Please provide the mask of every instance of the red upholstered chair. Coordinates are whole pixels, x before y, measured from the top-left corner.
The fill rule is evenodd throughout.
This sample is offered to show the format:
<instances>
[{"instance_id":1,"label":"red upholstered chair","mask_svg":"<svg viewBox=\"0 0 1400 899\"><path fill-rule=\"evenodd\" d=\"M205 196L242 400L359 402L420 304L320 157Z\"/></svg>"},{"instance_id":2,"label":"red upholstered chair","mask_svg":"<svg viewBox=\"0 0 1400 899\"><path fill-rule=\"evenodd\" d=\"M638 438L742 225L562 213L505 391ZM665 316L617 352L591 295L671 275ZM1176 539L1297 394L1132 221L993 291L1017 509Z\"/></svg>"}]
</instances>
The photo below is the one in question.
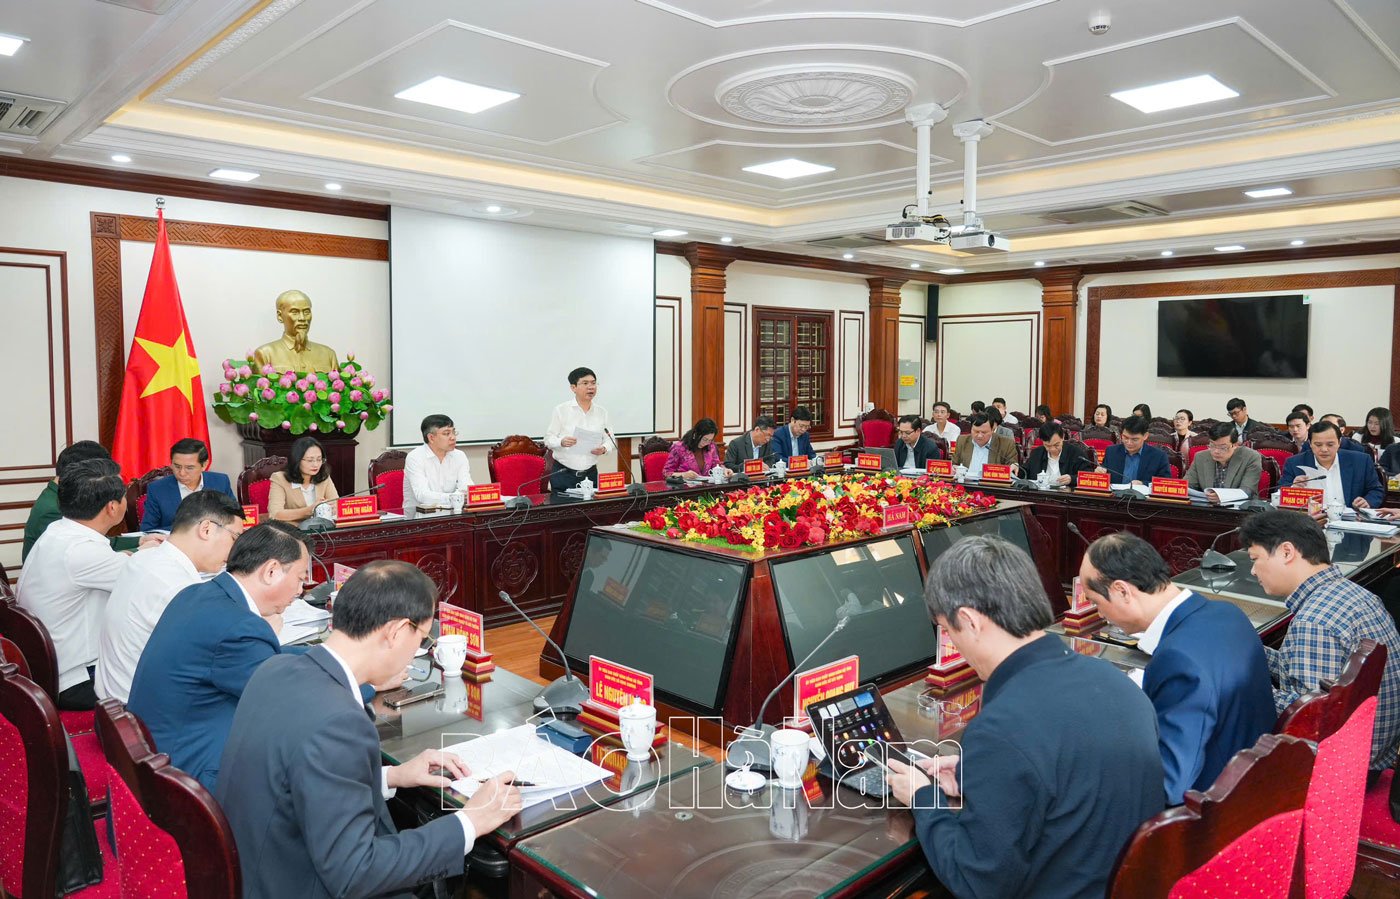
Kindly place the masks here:
<instances>
[{"instance_id":1,"label":"red upholstered chair","mask_svg":"<svg viewBox=\"0 0 1400 899\"><path fill-rule=\"evenodd\" d=\"M1117 437L1114 432L1106 428L1090 426L1085 428L1081 432L1080 439L1085 445L1100 451L1105 450L1110 446L1117 442Z\"/></svg>"},{"instance_id":2,"label":"red upholstered chair","mask_svg":"<svg viewBox=\"0 0 1400 899\"><path fill-rule=\"evenodd\" d=\"M1277 486L1281 478L1281 467L1273 458L1263 457L1258 491L1260 499L1266 499L1270 491Z\"/></svg>"},{"instance_id":3,"label":"red upholstered chair","mask_svg":"<svg viewBox=\"0 0 1400 899\"><path fill-rule=\"evenodd\" d=\"M885 409L875 409L857 416L855 427L859 446L878 447L894 447L897 418Z\"/></svg>"},{"instance_id":4,"label":"red upholstered chair","mask_svg":"<svg viewBox=\"0 0 1400 899\"><path fill-rule=\"evenodd\" d=\"M641 462L643 482L655 482L664 480L664 467L672 440L668 438L653 436L642 441L638 448L638 454Z\"/></svg>"},{"instance_id":5,"label":"red upholstered chair","mask_svg":"<svg viewBox=\"0 0 1400 899\"><path fill-rule=\"evenodd\" d=\"M171 475L173 471L170 467L166 466L148 472L138 478L133 479L127 488L127 510L125 518L125 527L128 532L138 530L145 506L147 493L150 483L159 478Z\"/></svg>"},{"instance_id":6,"label":"red upholstered chair","mask_svg":"<svg viewBox=\"0 0 1400 899\"><path fill-rule=\"evenodd\" d=\"M379 484L384 485L377 495L380 510L386 512L403 512L403 472L407 452L402 450L387 450L370 462L368 469L368 483L372 485Z\"/></svg>"},{"instance_id":7,"label":"red upholstered chair","mask_svg":"<svg viewBox=\"0 0 1400 899\"><path fill-rule=\"evenodd\" d=\"M244 469L240 474L237 481L237 490L240 503L247 505L257 505L260 517L268 512L268 498L270 490L270 477L274 473L285 469L288 462L287 457L277 456L268 456L258 460L255 464Z\"/></svg>"},{"instance_id":8,"label":"red upholstered chair","mask_svg":"<svg viewBox=\"0 0 1400 899\"><path fill-rule=\"evenodd\" d=\"M15 595L13 586L10 582L8 574L3 564L0 564L0 598L8 597L12 599Z\"/></svg>"},{"instance_id":9,"label":"red upholstered chair","mask_svg":"<svg viewBox=\"0 0 1400 899\"><path fill-rule=\"evenodd\" d=\"M487 458L489 475L492 482L499 482L503 495L537 495L545 493L544 477L551 467L552 455L544 445L525 435L511 435L489 448Z\"/></svg>"},{"instance_id":10,"label":"red upholstered chair","mask_svg":"<svg viewBox=\"0 0 1400 899\"><path fill-rule=\"evenodd\" d=\"M62 827L68 801L67 750L57 710L45 692L31 680L20 675L16 665L0 665L0 884L7 895L29 897L55 897ZM102 850L104 878L103 883L67 895L87 899L121 896L119 868L106 839L105 820L94 821L95 832Z\"/></svg>"},{"instance_id":11,"label":"red upholstered chair","mask_svg":"<svg viewBox=\"0 0 1400 899\"><path fill-rule=\"evenodd\" d=\"M97 730L105 754L115 773L111 789L111 813L117 853L122 859L121 896L139 899L166 899L173 896L194 899L236 899L241 893L241 871L232 832L222 811L208 791L186 773L170 766L167 755L155 753L143 724L114 700L104 700L96 711Z\"/></svg>"},{"instance_id":12,"label":"red upholstered chair","mask_svg":"<svg viewBox=\"0 0 1400 899\"><path fill-rule=\"evenodd\" d=\"M1109 899L1219 899L1230 896L1287 898L1293 880L1314 756L1311 744L1293 737L1264 735L1253 748L1238 752L1207 792L1187 791L1184 805L1169 809L1141 824L1122 852L1110 880Z\"/></svg>"},{"instance_id":13,"label":"red upholstered chair","mask_svg":"<svg viewBox=\"0 0 1400 899\"><path fill-rule=\"evenodd\" d=\"M0 598L0 635L10 640L26 660L31 678L56 705L58 693L58 668L55 649L47 629L37 617L19 605L15 598ZM93 731L92 712L60 711L60 715L64 728L70 735L89 734Z\"/></svg>"},{"instance_id":14,"label":"red upholstered chair","mask_svg":"<svg viewBox=\"0 0 1400 899\"><path fill-rule=\"evenodd\" d=\"M12 664L16 666L20 675L31 679L27 662L16 644L0 635L0 664Z\"/></svg>"},{"instance_id":15,"label":"red upholstered chair","mask_svg":"<svg viewBox=\"0 0 1400 899\"><path fill-rule=\"evenodd\" d=\"M1387 647L1370 639L1362 639L1350 658L1336 682L1323 682L1317 691L1302 696L1283 712L1275 727L1275 732L1298 737L1319 743L1336 733L1349 720L1365 699L1377 696L1382 681L1388 653Z\"/></svg>"},{"instance_id":16,"label":"red upholstered chair","mask_svg":"<svg viewBox=\"0 0 1400 899\"><path fill-rule=\"evenodd\" d=\"M1319 744L1305 808L1303 835L1303 862L1306 899L1339 899L1347 895L1353 881L1371 751L1377 699L1373 696L1364 700L1342 727Z\"/></svg>"}]
</instances>

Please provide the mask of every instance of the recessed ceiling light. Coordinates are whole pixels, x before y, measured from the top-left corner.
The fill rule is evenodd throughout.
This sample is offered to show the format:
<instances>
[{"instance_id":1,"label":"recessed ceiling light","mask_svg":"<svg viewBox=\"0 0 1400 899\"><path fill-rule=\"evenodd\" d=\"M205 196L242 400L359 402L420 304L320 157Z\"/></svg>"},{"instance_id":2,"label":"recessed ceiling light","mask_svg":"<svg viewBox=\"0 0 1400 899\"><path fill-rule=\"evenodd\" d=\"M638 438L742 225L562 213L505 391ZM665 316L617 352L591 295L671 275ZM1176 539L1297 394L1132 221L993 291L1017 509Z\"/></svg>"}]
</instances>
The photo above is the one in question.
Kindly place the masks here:
<instances>
[{"instance_id":1,"label":"recessed ceiling light","mask_svg":"<svg viewBox=\"0 0 1400 899\"><path fill-rule=\"evenodd\" d=\"M1245 246L1236 244L1234 245L1214 246L1214 250L1218 252L1236 252L1246 250Z\"/></svg>"},{"instance_id":2,"label":"recessed ceiling light","mask_svg":"<svg viewBox=\"0 0 1400 899\"><path fill-rule=\"evenodd\" d=\"M1111 97L1127 104L1146 114L1237 97L1239 93L1224 85L1208 74L1111 93Z\"/></svg>"},{"instance_id":3,"label":"recessed ceiling light","mask_svg":"<svg viewBox=\"0 0 1400 899\"><path fill-rule=\"evenodd\" d=\"M9 35L0 34L0 56L13 56L23 45L27 39Z\"/></svg>"},{"instance_id":4,"label":"recessed ceiling light","mask_svg":"<svg viewBox=\"0 0 1400 899\"><path fill-rule=\"evenodd\" d=\"M1037 260L1032 264L1036 267L1044 267L1046 264L1046 262L1042 260Z\"/></svg>"},{"instance_id":5,"label":"recessed ceiling light","mask_svg":"<svg viewBox=\"0 0 1400 899\"><path fill-rule=\"evenodd\" d=\"M498 214L502 212L502 207L498 205L492 204L484 207L484 212L491 214Z\"/></svg>"},{"instance_id":6,"label":"recessed ceiling light","mask_svg":"<svg viewBox=\"0 0 1400 899\"><path fill-rule=\"evenodd\" d=\"M689 232L677 229L664 229L651 232L653 237L668 238L684 236Z\"/></svg>"},{"instance_id":7,"label":"recessed ceiling light","mask_svg":"<svg viewBox=\"0 0 1400 899\"><path fill-rule=\"evenodd\" d=\"M396 98L427 104L472 114L478 113L518 98L521 94L482 86L442 76L436 76L419 84L396 93Z\"/></svg>"},{"instance_id":8,"label":"recessed ceiling light","mask_svg":"<svg viewBox=\"0 0 1400 899\"><path fill-rule=\"evenodd\" d=\"M1288 187L1273 187L1271 188L1257 189L1245 191L1247 197L1258 199L1287 196L1292 195L1293 192Z\"/></svg>"},{"instance_id":9,"label":"recessed ceiling light","mask_svg":"<svg viewBox=\"0 0 1400 899\"><path fill-rule=\"evenodd\" d=\"M342 190L342 185L339 183L333 182L329 182L324 185L326 190L333 191L338 191Z\"/></svg>"},{"instance_id":10,"label":"recessed ceiling light","mask_svg":"<svg viewBox=\"0 0 1400 899\"><path fill-rule=\"evenodd\" d=\"M910 263L909 267L915 269L921 268L921 264L916 262Z\"/></svg>"},{"instance_id":11,"label":"recessed ceiling light","mask_svg":"<svg viewBox=\"0 0 1400 899\"><path fill-rule=\"evenodd\" d=\"M1174 251L1170 250L1164 250L1160 252L1161 256L1165 257L1169 257L1174 255Z\"/></svg>"},{"instance_id":12,"label":"recessed ceiling light","mask_svg":"<svg viewBox=\"0 0 1400 899\"><path fill-rule=\"evenodd\" d=\"M1305 245L1306 241L1301 239L1296 239L1291 241L1290 242L1290 246L1296 247Z\"/></svg>"},{"instance_id":13,"label":"recessed ceiling light","mask_svg":"<svg viewBox=\"0 0 1400 899\"><path fill-rule=\"evenodd\" d=\"M854 254L849 252L843 254L842 258L846 260L850 260L854 259Z\"/></svg>"},{"instance_id":14,"label":"recessed ceiling light","mask_svg":"<svg viewBox=\"0 0 1400 899\"><path fill-rule=\"evenodd\" d=\"M760 174L782 179L790 179L808 176L815 174L834 171L833 167L810 163L793 158L789 158L772 162L751 166L744 167L744 171Z\"/></svg>"},{"instance_id":15,"label":"recessed ceiling light","mask_svg":"<svg viewBox=\"0 0 1400 899\"><path fill-rule=\"evenodd\" d=\"M129 155L121 154L114 154L109 158L116 163L129 163L133 160Z\"/></svg>"},{"instance_id":16,"label":"recessed ceiling light","mask_svg":"<svg viewBox=\"0 0 1400 899\"><path fill-rule=\"evenodd\" d=\"M961 274L965 272L965 269L959 268L945 268L939 270L939 274L952 275Z\"/></svg>"},{"instance_id":17,"label":"recessed ceiling light","mask_svg":"<svg viewBox=\"0 0 1400 899\"><path fill-rule=\"evenodd\" d=\"M732 236L725 235L720 237L720 241L723 243L731 243L733 240Z\"/></svg>"},{"instance_id":18,"label":"recessed ceiling light","mask_svg":"<svg viewBox=\"0 0 1400 899\"><path fill-rule=\"evenodd\" d=\"M242 182L249 182L258 178L259 173L224 168L219 168L210 172L208 176L215 179Z\"/></svg>"}]
</instances>

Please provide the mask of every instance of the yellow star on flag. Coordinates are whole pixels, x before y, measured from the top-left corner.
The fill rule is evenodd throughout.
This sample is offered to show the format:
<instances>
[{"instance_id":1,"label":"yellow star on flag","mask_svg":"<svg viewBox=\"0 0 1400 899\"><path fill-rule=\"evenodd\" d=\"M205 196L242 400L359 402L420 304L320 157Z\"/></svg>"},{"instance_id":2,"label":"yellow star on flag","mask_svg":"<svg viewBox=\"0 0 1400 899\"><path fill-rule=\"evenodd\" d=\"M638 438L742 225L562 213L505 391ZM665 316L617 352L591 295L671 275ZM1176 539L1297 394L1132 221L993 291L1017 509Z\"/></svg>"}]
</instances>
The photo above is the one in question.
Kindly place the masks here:
<instances>
[{"instance_id":1,"label":"yellow star on flag","mask_svg":"<svg viewBox=\"0 0 1400 899\"><path fill-rule=\"evenodd\" d=\"M183 331L173 344L168 346L138 337L136 341L158 365L158 369L141 394L142 399L172 387L181 391L193 412L193 380L200 375L197 360L189 352L186 345L186 337Z\"/></svg>"}]
</instances>

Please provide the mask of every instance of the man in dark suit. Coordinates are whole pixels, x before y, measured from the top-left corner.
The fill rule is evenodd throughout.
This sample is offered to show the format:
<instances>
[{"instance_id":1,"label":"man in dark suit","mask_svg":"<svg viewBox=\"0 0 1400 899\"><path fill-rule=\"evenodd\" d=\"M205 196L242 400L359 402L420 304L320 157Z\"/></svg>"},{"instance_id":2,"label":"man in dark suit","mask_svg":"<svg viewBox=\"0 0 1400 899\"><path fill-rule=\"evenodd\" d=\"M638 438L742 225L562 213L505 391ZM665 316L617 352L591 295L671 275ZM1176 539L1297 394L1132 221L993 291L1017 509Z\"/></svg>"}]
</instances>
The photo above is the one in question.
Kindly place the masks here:
<instances>
[{"instance_id":1,"label":"man in dark suit","mask_svg":"<svg viewBox=\"0 0 1400 899\"><path fill-rule=\"evenodd\" d=\"M173 474L152 481L148 487L140 527L141 531L169 530L181 501L191 493L207 489L222 492L235 499L228 476L218 472L203 470L209 459L208 449L203 442L192 438L178 440L171 448L171 466Z\"/></svg>"},{"instance_id":2,"label":"man in dark suit","mask_svg":"<svg viewBox=\"0 0 1400 899\"><path fill-rule=\"evenodd\" d=\"M1104 459L1095 471L1102 472L1108 471L1113 477L1115 483L1133 483L1150 484L1153 477L1171 478L1172 474L1170 463L1165 451L1146 442L1149 422L1138 415L1123 421L1120 442L1110 446L1105 450Z\"/></svg>"},{"instance_id":3,"label":"man in dark suit","mask_svg":"<svg viewBox=\"0 0 1400 899\"><path fill-rule=\"evenodd\" d=\"M156 624L135 668L128 707L148 725L158 751L168 754L173 763L213 790L227 734L244 687L259 665L280 653L281 612L300 594L309 566L309 553L301 531L284 522L268 522L243 532L230 550L226 571L211 581L187 587L173 599Z\"/></svg>"},{"instance_id":4,"label":"man in dark suit","mask_svg":"<svg viewBox=\"0 0 1400 899\"><path fill-rule=\"evenodd\" d=\"M952 458L954 465L966 467L970 477L980 478L983 465L1017 465L1019 457L1015 442L1010 438L994 433L995 423L984 413L972 416L968 421L969 432L959 437Z\"/></svg>"},{"instance_id":5,"label":"man in dark suit","mask_svg":"<svg viewBox=\"0 0 1400 899\"><path fill-rule=\"evenodd\" d=\"M1050 483L1053 487L1073 485L1077 473L1084 471L1092 471L1096 464L1092 450L1084 444L1068 441L1065 429L1059 423L1049 422L1040 426L1037 433L1042 443L1030 451L1021 476L1034 481L1042 472L1051 472Z\"/></svg>"},{"instance_id":6,"label":"man in dark suit","mask_svg":"<svg viewBox=\"0 0 1400 899\"><path fill-rule=\"evenodd\" d=\"M777 462L772 441L777 424L772 417L764 415L756 417L752 430L729 443L724 465L732 471L743 473L744 462L755 459L761 459L767 467Z\"/></svg>"},{"instance_id":7,"label":"man in dark suit","mask_svg":"<svg viewBox=\"0 0 1400 899\"><path fill-rule=\"evenodd\" d=\"M925 470L928 459L942 459L942 454L937 444L930 438L924 435L920 428L920 418L915 415L905 415L898 419L896 432L899 439L895 443L894 450L897 468Z\"/></svg>"},{"instance_id":8,"label":"man in dark suit","mask_svg":"<svg viewBox=\"0 0 1400 899\"><path fill-rule=\"evenodd\" d=\"M1272 730L1276 716L1267 658L1249 619L1236 605L1208 599L1172 584L1170 568L1149 543L1134 535L1121 531L1095 540L1084 556L1079 574L1087 597L1094 602L1105 619L1131 633L1143 633L1137 647L1152 655L1140 682L1156 713L1158 740L1164 769L1167 804L1180 805L1187 789L1207 790L1237 751L1253 746L1259 736Z\"/></svg>"},{"instance_id":9,"label":"man in dark suit","mask_svg":"<svg viewBox=\"0 0 1400 899\"><path fill-rule=\"evenodd\" d=\"M482 781L465 808L399 834L384 802L398 787L444 787L471 774L464 763L452 754L429 749L401 766L383 766L378 734L355 685L388 680L406 667L429 634L437 604L437 591L429 578L409 562L377 560L360 568L341 588L334 607L333 628L325 642L304 654L278 657L259 669L247 684L230 730L215 794L227 816L238 847L246 898L276 897L407 896L416 884L464 872L464 858L478 836L488 834L521 810L521 799L510 772Z\"/></svg>"},{"instance_id":10,"label":"man in dark suit","mask_svg":"<svg viewBox=\"0 0 1400 899\"><path fill-rule=\"evenodd\" d=\"M1257 498L1263 458L1253 448L1238 446L1238 433L1234 425L1228 422L1220 422L1209 429L1210 442L1206 451L1198 452L1187 472L1188 487L1196 490L1209 491L1215 488L1230 488L1244 490L1250 500ZM1212 494L1212 502L1219 502Z\"/></svg>"},{"instance_id":11,"label":"man in dark suit","mask_svg":"<svg viewBox=\"0 0 1400 899\"><path fill-rule=\"evenodd\" d=\"M931 564L924 595L930 615L983 680L982 709L961 735L961 755L943 755L909 768L891 758L889 782L896 800L911 807L917 836L935 875L956 896L1016 897L1020 899L1103 896L1119 852L1138 826L1164 808L1163 775L1152 705L1139 689L1108 662L1071 652L1058 636L1046 633L1054 614L1030 555L1001 537L978 535L959 540ZM1086 707L1112 727L1086 726L1081 713Z\"/></svg>"},{"instance_id":12,"label":"man in dark suit","mask_svg":"<svg viewBox=\"0 0 1400 899\"><path fill-rule=\"evenodd\" d=\"M1252 428L1267 428L1268 426L1250 418L1247 407L1244 400L1238 397L1234 397L1227 402L1226 409L1239 439L1243 440Z\"/></svg>"},{"instance_id":13,"label":"man in dark suit","mask_svg":"<svg viewBox=\"0 0 1400 899\"><path fill-rule=\"evenodd\" d=\"M1291 457L1285 464L1280 483L1325 490L1325 502L1340 501L1343 506L1355 508L1379 508L1385 499L1385 488L1376 473L1374 460L1368 452L1358 452L1342 449L1341 430L1334 422L1321 420L1310 428L1310 450ZM1307 466L1321 470L1327 477L1314 481L1308 481L1300 466Z\"/></svg>"},{"instance_id":14,"label":"man in dark suit","mask_svg":"<svg viewBox=\"0 0 1400 899\"><path fill-rule=\"evenodd\" d=\"M810 459L814 454L810 433L813 421L813 416L810 410L803 406L799 406L793 409L788 424L775 430L771 442L775 465L779 460L785 463L793 456L806 456Z\"/></svg>"}]
</instances>

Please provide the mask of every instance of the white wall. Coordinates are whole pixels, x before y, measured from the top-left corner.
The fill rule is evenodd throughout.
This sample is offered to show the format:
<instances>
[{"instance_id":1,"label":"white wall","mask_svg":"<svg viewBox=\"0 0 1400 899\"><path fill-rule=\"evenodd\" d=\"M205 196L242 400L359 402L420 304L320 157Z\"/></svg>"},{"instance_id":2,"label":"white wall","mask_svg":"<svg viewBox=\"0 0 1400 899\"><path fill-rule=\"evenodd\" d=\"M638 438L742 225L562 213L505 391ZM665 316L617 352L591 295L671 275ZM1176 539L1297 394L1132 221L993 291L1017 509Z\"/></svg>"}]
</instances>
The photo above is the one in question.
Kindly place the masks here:
<instances>
[{"instance_id":1,"label":"white wall","mask_svg":"<svg viewBox=\"0 0 1400 899\"><path fill-rule=\"evenodd\" d=\"M943 399L965 414L974 399L989 403L996 396L1006 397L1009 409L1030 412L1039 401L1040 375L1042 286L1036 280L946 286L940 291L938 358L934 371L935 399Z\"/></svg>"},{"instance_id":2,"label":"white wall","mask_svg":"<svg viewBox=\"0 0 1400 899\"><path fill-rule=\"evenodd\" d=\"M1245 399L1253 419L1280 423L1296 403L1306 401L1320 412L1337 411L1351 423L1361 423L1369 407L1389 405L1394 286L1268 291L1307 294L1311 299L1308 379L1189 379L1156 377L1157 298L1108 300L1101 304L1101 343L1098 398L1120 414L1139 402L1148 402L1155 414L1169 416L1178 408L1190 408L1197 417L1225 418L1224 402L1235 395ZM1081 281L1078 314L1078 353L1076 373L1076 411L1083 413L1087 350L1088 290L1093 287L1388 268L1400 266L1400 255L1262 265L1226 266L1158 272L1091 276Z\"/></svg>"}]
</instances>

